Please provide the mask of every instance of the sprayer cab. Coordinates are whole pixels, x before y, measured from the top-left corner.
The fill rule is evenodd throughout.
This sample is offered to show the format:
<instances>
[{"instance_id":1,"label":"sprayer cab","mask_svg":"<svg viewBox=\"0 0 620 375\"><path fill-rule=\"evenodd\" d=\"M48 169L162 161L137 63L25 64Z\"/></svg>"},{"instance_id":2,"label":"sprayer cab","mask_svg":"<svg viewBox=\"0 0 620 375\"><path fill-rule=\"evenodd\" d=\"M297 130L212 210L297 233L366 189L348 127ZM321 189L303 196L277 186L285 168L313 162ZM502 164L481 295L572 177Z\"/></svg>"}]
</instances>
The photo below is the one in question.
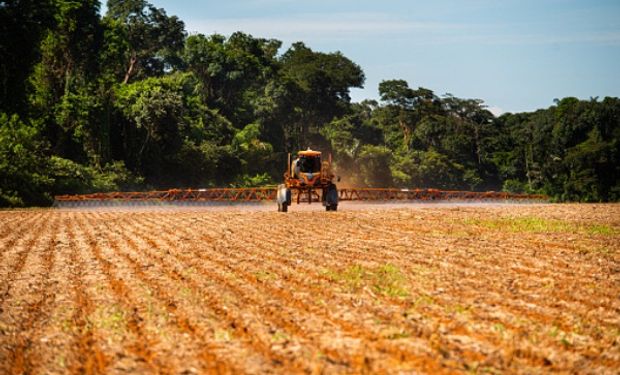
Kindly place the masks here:
<instances>
[{"instance_id":1,"label":"sprayer cab","mask_svg":"<svg viewBox=\"0 0 620 375\"><path fill-rule=\"evenodd\" d=\"M308 150L306 151L299 152L297 158L293 160L290 168L291 174L291 178L289 178L289 185L312 186L320 184L323 177L323 167L321 161L321 154L320 152Z\"/></svg>"},{"instance_id":2,"label":"sprayer cab","mask_svg":"<svg viewBox=\"0 0 620 375\"><path fill-rule=\"evenodd\" d=\"M286 212L288 207L291 203L293 193L296 193L297 203L304 201L310 202L321 200L327 211L337 210L338 196L336 186L333 181L336 177L332 170L332 165L331 154L326 160L322 160L322 152L308 149L307 150L298 152L297 156L293 161L290 153L288 156L287 169L284 174L284 183L278 186L277 200L278 204L278 210Z\"/></svg>"}]
</instances>

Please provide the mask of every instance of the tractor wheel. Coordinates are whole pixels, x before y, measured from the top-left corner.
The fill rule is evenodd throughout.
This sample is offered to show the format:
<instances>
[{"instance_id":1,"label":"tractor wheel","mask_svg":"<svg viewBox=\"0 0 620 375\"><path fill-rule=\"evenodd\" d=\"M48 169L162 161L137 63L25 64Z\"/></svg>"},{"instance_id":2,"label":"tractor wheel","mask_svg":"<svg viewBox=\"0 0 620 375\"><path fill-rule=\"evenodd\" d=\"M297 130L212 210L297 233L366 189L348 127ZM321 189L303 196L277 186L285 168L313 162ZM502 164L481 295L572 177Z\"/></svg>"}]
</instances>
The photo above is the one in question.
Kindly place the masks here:
<instances>
[{"instance_id":1,"label":"tractor wheel","mask_svg":"<svg viewBox=\"0 0 620 375\"><path fill-rule=\"evenodd\" d=\"M337 211L338 201L338 192L335 184L331 184L324 190L324 194L323 196L324 202L326 209L326 211Z\"/></svg>"},{"instance_id":2,"label":"tractor wheel","mask_svg":"<svg viewBox=\"0 0 620 375\"><path fill-rule=\"evenodd\" d=\"M278 212L287 212L288 207L291 203L291 190L285 187L286 186L282 184L278 186L277 191L276 201L278 205Z\"/></svg>"}]
</instances>

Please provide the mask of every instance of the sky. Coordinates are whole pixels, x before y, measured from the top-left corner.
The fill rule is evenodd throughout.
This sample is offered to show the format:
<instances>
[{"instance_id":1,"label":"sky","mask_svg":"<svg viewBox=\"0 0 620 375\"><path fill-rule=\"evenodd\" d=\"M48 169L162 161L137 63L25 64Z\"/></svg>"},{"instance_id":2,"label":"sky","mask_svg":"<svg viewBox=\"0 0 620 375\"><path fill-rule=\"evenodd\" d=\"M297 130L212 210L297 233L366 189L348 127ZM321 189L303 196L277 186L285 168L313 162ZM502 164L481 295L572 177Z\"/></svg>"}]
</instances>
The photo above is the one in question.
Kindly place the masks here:
<instances>
[{"instance_id":1,"label":"sky","mask_svg":"<svg viewBox=\"0 0 620 375\"><path fill-rule=\"evenodd\" d=\"M593 97L620 96L620 0L386 0L380 1L350 0L149 0L152 4L183 20L189 34L229 34L240 30L256 37L277 39L283 41L282 54L293 42L302 41L314 51L329 52L339 51L363 68L366 78L364 88L351 90L351 100L378 99L378 85L382 80L405 79L414 88L421 86L432 90L438 95L449 93L458 97L482 99L493 113L531 111L553 105L553 99L571 96L586 99Z\"/></svg>"}]
</instances>

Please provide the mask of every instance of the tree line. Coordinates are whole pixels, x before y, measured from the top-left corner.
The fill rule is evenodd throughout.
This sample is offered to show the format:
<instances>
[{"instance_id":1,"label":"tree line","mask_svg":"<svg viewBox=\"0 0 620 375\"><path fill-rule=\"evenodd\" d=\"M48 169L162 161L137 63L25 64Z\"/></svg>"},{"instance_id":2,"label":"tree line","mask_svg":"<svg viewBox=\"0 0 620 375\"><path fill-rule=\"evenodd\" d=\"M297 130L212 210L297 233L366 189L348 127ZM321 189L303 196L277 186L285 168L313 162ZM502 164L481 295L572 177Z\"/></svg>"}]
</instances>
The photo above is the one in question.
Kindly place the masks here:
<instances>
[{"instance_id":1,"label":"tree line","mask_svg":"<svg viewBox=\"0 0 620 375\"><path fill-rule=\"evenodd\" d=\"M566 97L548 108L529 113L506 114L495 118L481 100L442 95L399 79L385 80L378 86L380 101L351 102L349 89L362 87L365 80L363 69L340 52L318 52L299 41L282 52L282 42L237 32L231 35L188 35L181 20L143 0L108 0L106 14L102 16L98 0L0 0L0 206L49 205L56 194L193 187L273 185L281 180L287 153L309 147L333 153L337 171L347 184L358 186L457 189L545 193L560 201L617 201L620 197L620 98L580 100Z\"/></svg>"}]
</instances>

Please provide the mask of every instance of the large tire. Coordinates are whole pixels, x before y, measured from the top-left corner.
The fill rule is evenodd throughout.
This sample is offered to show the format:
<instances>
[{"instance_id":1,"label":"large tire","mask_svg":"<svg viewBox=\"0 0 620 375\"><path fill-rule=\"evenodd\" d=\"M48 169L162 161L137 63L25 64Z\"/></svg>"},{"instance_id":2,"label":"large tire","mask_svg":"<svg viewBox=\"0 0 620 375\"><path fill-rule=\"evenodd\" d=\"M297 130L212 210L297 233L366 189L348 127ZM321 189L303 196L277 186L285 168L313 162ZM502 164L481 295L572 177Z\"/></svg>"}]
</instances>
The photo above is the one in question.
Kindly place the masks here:
<instances>
[{"instance_id":1,"label":"large tire","mask_svg":"<svg viewBox=\"0 0 620 375\"><path fill-rule=\"evenodd\" d=\"M285 187L286 186L282 184L278 186L277 191L276 201L278 205L278 212L287 212L288 205L292 204L291 203L291 190Z\"/></svg>"},{"instance_id":2,"label":"large tire","mask_svg":"<svg viewBox=\"0 0 620 375\"><path fill-rule=\"evenodd\" d=\"M292 202L292 194L291 189L288 189L288 187L285 191L285 204L288 206L290 206Z\"/></svg>"},{"instance_id":3,"label":"large tire","mask_svg":"<svg viewBox=\"0 0 620 375\"><path fill-rule=\"evenodd\" d=\"M330 184L326 189L324 195L324 202L326 209L326 211L337 211L338 201L338 192L335 184Z\"/></svg>"}]
</instances>

